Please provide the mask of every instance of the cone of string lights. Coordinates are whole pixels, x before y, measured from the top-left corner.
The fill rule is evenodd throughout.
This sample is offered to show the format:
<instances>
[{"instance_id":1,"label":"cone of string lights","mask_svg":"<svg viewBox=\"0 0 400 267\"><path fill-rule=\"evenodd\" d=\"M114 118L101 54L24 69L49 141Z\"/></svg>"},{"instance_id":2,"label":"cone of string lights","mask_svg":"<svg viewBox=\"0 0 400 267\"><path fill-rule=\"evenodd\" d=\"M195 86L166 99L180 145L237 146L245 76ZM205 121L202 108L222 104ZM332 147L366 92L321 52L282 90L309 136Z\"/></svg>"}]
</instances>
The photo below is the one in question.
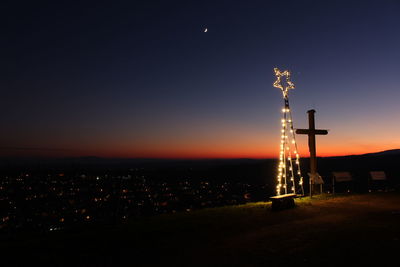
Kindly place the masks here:
<instances>
[{"instance_id":1,"label":"cone of string lights","mask_svg":"<svg viewBox=\"0 0 400 267\"><path fill-rule=\"evenodd\" d=\"M278 68L274 68L276 80L273 84L274 87L281 89L284 101L284 105L282 109L281 130L280 152L279 157L279 163L277 171L277 178L276 193L277 195L290 194L299 194L304 195L303 183L303 179L300 166L300 158L297 146L296 138L293 123L292 115L289 103L289 90L296 88L290 79L290 72L286 70L282 72Z\"/></svg>"}]
</instances>

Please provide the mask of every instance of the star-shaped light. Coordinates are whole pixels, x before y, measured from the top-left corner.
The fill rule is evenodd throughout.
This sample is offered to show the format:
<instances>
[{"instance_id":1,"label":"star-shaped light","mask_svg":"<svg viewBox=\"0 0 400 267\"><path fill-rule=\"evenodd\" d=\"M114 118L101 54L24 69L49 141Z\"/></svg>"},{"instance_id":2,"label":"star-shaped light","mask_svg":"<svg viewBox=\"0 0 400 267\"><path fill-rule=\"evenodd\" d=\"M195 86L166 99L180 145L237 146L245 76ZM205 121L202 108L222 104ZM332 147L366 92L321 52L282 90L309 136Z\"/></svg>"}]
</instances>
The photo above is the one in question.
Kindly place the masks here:
<instances>
[{"instance_id":1,"label":"star-shaped light","mask_svg":"<svg viewBox=\"0 0 400 267\"><path fill-rule=\"evenodd\" d=\"M287 70L286 70L282 72L277 68L274 68L275 76L276 74L277 79L273 84L274 87L281 89L283 94L284 98L286 98L288 94L288 90L290 89L294 89L295 88L294 84L290 81L290 72ZM286 86L283 85L281 79L284 75L286 78Z\"/></svg>"}]
</instances>

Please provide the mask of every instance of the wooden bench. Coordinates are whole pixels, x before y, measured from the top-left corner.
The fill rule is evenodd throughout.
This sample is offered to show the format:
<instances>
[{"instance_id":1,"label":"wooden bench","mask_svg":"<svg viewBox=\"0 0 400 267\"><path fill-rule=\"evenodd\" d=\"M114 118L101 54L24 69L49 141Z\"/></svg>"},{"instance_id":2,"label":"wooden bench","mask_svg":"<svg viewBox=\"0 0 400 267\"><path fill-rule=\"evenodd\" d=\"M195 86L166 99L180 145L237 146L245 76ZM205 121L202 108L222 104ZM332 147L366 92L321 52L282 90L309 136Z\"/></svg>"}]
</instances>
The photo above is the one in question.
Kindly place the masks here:
<instances>
[{"instance_id":1,"label":"wooden bench","mask_svg":"<svg viewBox=\"0 0 400 267\"><path fill-rule=\"evenodd\" d=\"M294 198L298 196L297 195L293 193L294 194L287 194L270 197L270 199L272 202L272 203L271 207L273 211L278 211L286 209L294 208L295 206Z\"/></svg>"}]
</instances>

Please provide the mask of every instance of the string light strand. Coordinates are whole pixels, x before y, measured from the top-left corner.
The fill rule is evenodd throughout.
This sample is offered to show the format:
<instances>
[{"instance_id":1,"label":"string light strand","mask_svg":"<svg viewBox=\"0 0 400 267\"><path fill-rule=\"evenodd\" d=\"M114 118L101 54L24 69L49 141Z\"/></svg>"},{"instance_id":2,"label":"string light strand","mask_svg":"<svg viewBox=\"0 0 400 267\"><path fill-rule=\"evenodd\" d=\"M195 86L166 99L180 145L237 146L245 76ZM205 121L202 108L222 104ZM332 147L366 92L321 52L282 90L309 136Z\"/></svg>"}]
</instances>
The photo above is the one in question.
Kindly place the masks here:
<instances>
[{"instance_id":1,"label":"string light strand","mask_svg":"<svg viewBox=\"0 0 400 267\"><path fill-rule=\"evenodd\" d=\"M282 72L278 69L274 68L275 75L277 79L273 84L274 87L281 89L284 101L284 106L282 110L281 129L281 138L279 160L277 180L276 193L277 195L286 194L290 191L295 194L299 193L304 194L303 183L303 178L301 174L300 163L300 158L297 145L293 123L292 115L289 103L289 99L288 95L289 89L293 89L295 88L294 84L290 81L290 72L286 70ZM282 78L286 78L286 85L283 85ZM298 187L296 183L298 180ZM290 187L288 191L288 186Z\"/></svg>"}]
</instances>

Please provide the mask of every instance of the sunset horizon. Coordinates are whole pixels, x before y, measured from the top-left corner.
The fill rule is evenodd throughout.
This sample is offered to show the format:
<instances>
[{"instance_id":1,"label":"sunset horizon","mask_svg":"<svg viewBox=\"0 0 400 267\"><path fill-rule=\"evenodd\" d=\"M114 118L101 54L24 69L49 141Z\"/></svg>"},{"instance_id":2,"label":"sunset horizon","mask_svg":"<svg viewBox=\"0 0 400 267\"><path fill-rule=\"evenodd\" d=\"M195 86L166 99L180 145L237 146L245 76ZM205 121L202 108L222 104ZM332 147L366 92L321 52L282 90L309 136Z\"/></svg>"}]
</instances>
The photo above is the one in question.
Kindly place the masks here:
<instances>
[{"instance_id":1,"label":"sunset horizon","mask_svg":"<svg viewBox=\"0 0 400 267\"><path fill-rule=\"evenodd\" d=\"M135 159L176 160L189 160L238 159L277 159L279 155L279 151L274 154L256 153L241 153L239 152L230 154L222 153L200 153L198 154L181 152L176 154L172 153L158 154L154 153L134 153L130 154L129 152L124 153L112 152L106 153L98 152L100 153L91 152L74 152L70 151L67 153L63 150L60 149L57 153L49 153L47 149L35 148L3 148L2 150L11 150L15 153L4 153L0 154L0 158L55 158L88 158L92 157L96 158L113 159ZM362 150L352 153L331 153L318 151L318 157L331 157L354 156L400 150L400 148L383 148L385 149ZM300 153L300 158L309 158L309 153ZM20 153L14 151L20 151Z\"/></svg>"},{"instance_id":2,"label":"sunset horizon","mask_svg":"<svg viewBox=\"0 0 400 267\"><path fill-rule=\"evenodd\" d=\"M1 109L6 116L1 117L2 133L0 147L29 148L24 150L0 150L0 156L4 155L87 155L115 157L254 158L276 158L279 154L281 109L284 105L281 90L272 86L276 80L274 68L290 71L295 90L290 90L290 104L295 128L308 128L307 111L314 108L316 128L329 130L329 135L316 137L318 156L334 156L366 153L400 147L399 139L400 125L394 122L399 111L398 69L400 38L392 33L397 29L398 5L389 2L385 5L369 2L362 5L351 2L343 6L337 2L315 3L307 2L291 2L289 9L285 3L255 2L251 4L187 3L182 5L141 3L121 5L85 4L78 8L59 3L11 7L5 34L9 36L9 41L1 43L5 53L2 86L5 93L1 99ZM307 136L297 136L300 157L308 156ZM287 10L287 19L283 19L277 10Z\"/></svg>"}]
</instances>

